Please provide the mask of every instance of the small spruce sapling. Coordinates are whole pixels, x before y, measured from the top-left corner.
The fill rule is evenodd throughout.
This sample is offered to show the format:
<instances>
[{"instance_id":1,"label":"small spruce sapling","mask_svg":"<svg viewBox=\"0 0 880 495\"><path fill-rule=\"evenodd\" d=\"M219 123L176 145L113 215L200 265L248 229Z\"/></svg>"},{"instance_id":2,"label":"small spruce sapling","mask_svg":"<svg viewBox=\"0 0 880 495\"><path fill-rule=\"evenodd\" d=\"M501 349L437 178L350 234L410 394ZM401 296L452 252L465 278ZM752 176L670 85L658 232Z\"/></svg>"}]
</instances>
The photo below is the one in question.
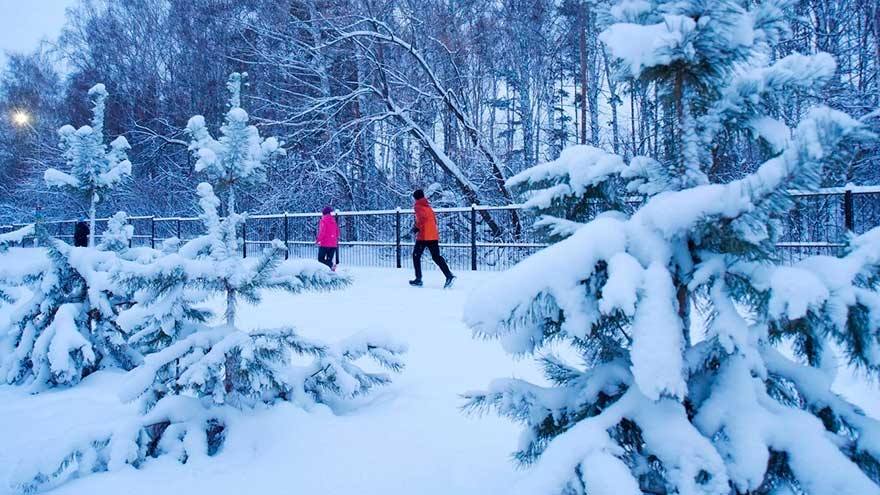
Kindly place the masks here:
<instances>
[{"instance_id":1,"label":"small spruce sapling","mask_svg":"<svg viewBox=\"0 0 880 495\"><path fill-rule=\"evenodd\" d=\"M105 109L108 92L103 84L97 84L87 92L94 105L91 125L85 125L77 129L70 125L66 125L59 130L60 144L69 172L63 172L53 168L46 170L44 178L48 186L69 191L78 195L84 196L89 205L89 247L94 246L96 234L95 221L97 206L108 192L126 180L131 174L132 165L127 156L127 151L131 148L124 136L117 137L108 146L104 144L104 129Z\"/></svg>"}]
</instances>

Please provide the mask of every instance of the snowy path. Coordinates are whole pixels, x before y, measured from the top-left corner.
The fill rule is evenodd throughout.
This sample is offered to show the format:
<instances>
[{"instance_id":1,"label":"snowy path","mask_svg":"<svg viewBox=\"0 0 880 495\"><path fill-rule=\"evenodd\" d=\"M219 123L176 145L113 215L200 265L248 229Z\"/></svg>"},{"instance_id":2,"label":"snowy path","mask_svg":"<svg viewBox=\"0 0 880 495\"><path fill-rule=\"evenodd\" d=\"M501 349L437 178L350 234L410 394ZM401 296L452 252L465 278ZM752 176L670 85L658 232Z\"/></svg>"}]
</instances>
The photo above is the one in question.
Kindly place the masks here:
<instances>
[{"instance_id":1,"label":"snowy path","mask_svg":"<svg viewBox=\"0 0 880 495\"><path fill-rule=\"evenodd\" d=\"M216 457L181 465L169 459L152 460L144 469L99 474L76 480L56 490L52 494L128 495L165 494L261 494L456 495L509 493L525 473L517 469L508 456L516 447L519 427L493 416L482 418L468 417L459 411L461 392L486 387L493 378L515 376L534 378L538 375L530 360L515 362L495 343L475 340L461 321L462 306L468 292L490 273L463 273L455 290L440 290L441 276L435 272L426 272L427 288L416 289L405 286L409 272L384 269L355 269L355 285L345 291L300 295L268 294L262 306L242 308L241 323L246 327L296 326L303 334L333 342L362 330L382 330L409 344L406 370L368 404L347 414L335 416L323 408L308 413L288 404L246 415L232 422L224 451ZM46 452L81 432L127 418L133 407L120 403L116 395L123 374L101 372L71 390L29 396L20 388L0 386L0 495L9 491L8 479L19 460ZM845 373L841 373L836 388L876 417L880 415L880 403L874 390Z\"/></svg>"},{"instance_id":2,"label":"snowy path","mask_svg":"<svg viewBox=\"0 0 880 495\"><path fill-rule=\"evenodd\" d=\"M461 308L467 293L485 274L463 274L454 290L440 291L441 276L435 272L426 272L427 288L416 289L406 286L408 271L357 268L354 287L342 292L298 295L269 294L260 308L244 308L240 319L247 327L265 327L294 324L304 334L333 341L363 330L382 330L408 343L407 370L370 403L346 415L336 416L323 409L307 413L287 404L245 417L232 424L224 451L215 458L181 465L164 458L152 462L144 469L94 475L70 483L51 493L66 494L100 494L209 493L213 494L270 493L333 494L356 493L360 495L404 493L458 495L508 492L521 474L508 457L515 448L519 428L496 417L474 418L461 414L459 393L486 387L491 379L503 376L536 376L530 361L513 362L496 343L475 341L461 321ZM5 446L0 453L0 494L9 486L6 481L15 461L26 451L40 448L41 443L92 423L99 424L130 413L128 406L119 404L111 390L120 382L118 375L105 374L73 390L28 397L19 390L0 386L0 434Z\"/></svg>"}]
</instances>

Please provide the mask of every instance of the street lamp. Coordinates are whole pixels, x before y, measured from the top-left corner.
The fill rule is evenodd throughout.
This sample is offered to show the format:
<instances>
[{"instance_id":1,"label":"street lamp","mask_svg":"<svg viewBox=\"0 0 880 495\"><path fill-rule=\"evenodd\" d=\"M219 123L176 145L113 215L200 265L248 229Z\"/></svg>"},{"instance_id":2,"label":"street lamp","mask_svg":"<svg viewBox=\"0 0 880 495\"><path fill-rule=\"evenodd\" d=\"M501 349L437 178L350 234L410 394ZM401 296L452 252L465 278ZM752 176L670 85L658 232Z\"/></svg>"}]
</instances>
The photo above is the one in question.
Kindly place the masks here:
<instances>
[{"instance_id":1,"label":"street lamp","mask_svg":"<svg viewBox=\"0 0 880 495\"><path fill-rule=\"evenodd\" d=\"M22 110L18 110L13 112L12 116L12 120L15 125L20 127L29 126L31 120L31 116L26 112Z\"/></svg>"}]
</instances>

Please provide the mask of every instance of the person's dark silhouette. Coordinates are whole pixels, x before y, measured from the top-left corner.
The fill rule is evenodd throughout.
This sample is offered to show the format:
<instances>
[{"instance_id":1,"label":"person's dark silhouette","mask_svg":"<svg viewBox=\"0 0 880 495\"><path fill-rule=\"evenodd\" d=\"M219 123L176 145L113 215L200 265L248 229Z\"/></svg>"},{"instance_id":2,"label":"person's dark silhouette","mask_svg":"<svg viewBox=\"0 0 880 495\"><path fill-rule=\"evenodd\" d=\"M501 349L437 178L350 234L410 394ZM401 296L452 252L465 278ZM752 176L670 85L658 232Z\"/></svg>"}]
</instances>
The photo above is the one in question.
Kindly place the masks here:
<instances>
[{"instance_id":1,"label":"person's dark silhouette","mask_svg":"<svg viewBox=\"0 0 880 495\"><path fill-rule=\"evenodd\" d=\"M87 247L89 239L89 228L88 224L84 221L79 221L75 224L74 235L74 247Z\"/></svg>"}]
</instances>

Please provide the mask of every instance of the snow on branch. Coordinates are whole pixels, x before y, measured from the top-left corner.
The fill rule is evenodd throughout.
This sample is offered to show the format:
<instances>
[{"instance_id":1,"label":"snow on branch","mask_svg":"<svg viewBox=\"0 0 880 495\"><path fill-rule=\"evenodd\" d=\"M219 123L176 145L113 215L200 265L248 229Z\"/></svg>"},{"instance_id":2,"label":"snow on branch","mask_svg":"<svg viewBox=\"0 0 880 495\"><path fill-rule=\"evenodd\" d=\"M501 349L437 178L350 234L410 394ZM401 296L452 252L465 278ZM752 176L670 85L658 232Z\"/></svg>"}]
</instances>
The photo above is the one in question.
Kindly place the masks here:
<instances>
[{"instance_id":1,"label":"snow on branch","mask_svg":"<svg viewBox=\"0 0 880 495\"><path fill-rule=\"evenodd\" d=\"M0 234L0 252L4 252L6 250L12 245L21 245L26 238L35 236L35 224L30 224L4 234Z\"/></svg>"},{"instance_id":2,"label":"snow on branch","mask_svg":"<svg viewBox=\"0 0 880 495\"><path fill-rule=\"evenodd\" d=\"M468 409L492 409L526 425L516 458L534 464L522 493L564 493L568 490L595 491L613 487L612 493L668 492L714 494L755 492L782 482L814 492L877 493L877 428L829 391L835 367L830 345L837 345L852 362L877 372L880 318L880 228L851 239L845 257L811 257L789 267L773 260L774 223L789 211L791 190L817 188L823 172L852 140L865 136L864 125L842 113L822 107L812 110L798 126L780 154L766 161L753 173L733 182L647 192L652 169L634 158L628 166L612 155L609 180L619 177L650 196L630 217L618 212L601 215L577 228L575 222L560 224L571 236L541 251L484 284L466 302L464 319L478 337L496 339L511 354L538 354L560 340L579 353L584 367L571 365L558 358L541 357L551 387L539 387L519 379L494 382L486 392L467 393ZM546 178L563 176L561 161L543 165L518 175L513 182L538 186L538 194L552 195L572 186L565 183L546 186ZM706 328L692 328L691 313L698 299L710 312ZM800 362L777 360L774 347L790 340ZM588 178L596 165L589 160L571 165L575 174ZM590 462L608 468L600 474ZM575 194L562 205L582 199ZM834 466L832 474L817 467Z\"/></svg>"}]
</instances>

